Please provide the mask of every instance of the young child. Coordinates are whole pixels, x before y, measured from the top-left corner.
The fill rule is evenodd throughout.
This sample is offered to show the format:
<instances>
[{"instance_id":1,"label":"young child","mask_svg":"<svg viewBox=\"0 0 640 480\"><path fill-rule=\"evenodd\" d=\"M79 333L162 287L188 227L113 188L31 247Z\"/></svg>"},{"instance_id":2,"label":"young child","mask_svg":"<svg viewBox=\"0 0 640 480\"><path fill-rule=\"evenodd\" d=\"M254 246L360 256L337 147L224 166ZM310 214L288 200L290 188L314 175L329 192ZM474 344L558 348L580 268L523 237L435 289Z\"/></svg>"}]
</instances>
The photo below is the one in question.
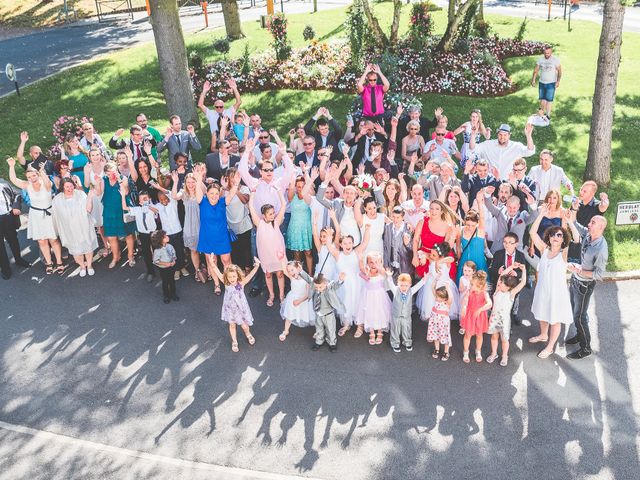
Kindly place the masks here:
<instances>
[{"instance_id":1,"label":"young child","mask_svg":"<svg viewBox=\"0 0 640 480\"><path fill-rule=\"evenodd\" d=\"M384 265L386 269L391 269L393 273L393 280L397 282L398 276L402 273L409 273L413 271L412 263L412 234L407 223L404 220L405 211L402 207L396 206L391 213L391 223L385 225L383 234L384 256Z\"/></svg>"},{"instance_id":2,"label":"young child","mask_svg":"<svg viewBox=\"0 0 640 480\"><path fill-rule=\"evenodd\" d=\"M273 281L273 274L276 274L280 298L281 303L285 297L284 286L285 288L284 275L282 271L282 266L280 258L285 254L285 245L284 238L280 230L280 226L284 218L286 204L282 192L278 190L278 195L281 207L277 214L273 205L267 204L262 205L261 210L261 215L257 213L254 207L255 191L252 190L248 204L252 220L257 227L256 236L256 244L258 257L262 265L269 294L267 302L267 306L273 306L275 295Z\"/></svg>"},{"instance_id":3,"label":"young child","mask_svg":"<svg viewBox=\"0 0 640 480\"><path fill-rule=\"evenodd\" d=\"M478 363L482 362L482 356L481 351L483 339L483 334L487 332L488 324L487 311L492 307L492 302L487 290L487 274L483 271L478 271L473 274L470 288L463 302L462 307L460 324L465 330L463 341L463 361L469 364L469 348L472 336L476 336L476 343L475 358Z\"/></svg>"},{"instance_id":4,"label":"young child","mask_svg":"<svg viewBox=\"0 0 640 480\"><path fill-rule=\"evenodd\" d=\"M416 285L412 286L412 281L411 276L407 273L402 273L398 275L397 286L392 283L393 272L392 268L386 270L385 286L387 290L391 291L393 295L391 327L390 328L390 343L392 348L395 353L400 353L401 340L407 352L412 351L412 307L414 295L421 289L425 282L425 278L422 278Z\"/></svg>"},{"instance_id":5,"label":"young child","mask_svg":"<svg viewBox=\"0 0 640 480\"><path fill-rule=\"evenodd\" d=\"M364 285L361 292L356 321L357 326L356 337L361 336L363 330L369 334L369 345L379 345L383 343L383 332L388 332L391 321L391 301L385 290L384 284L384 280L386 276L382 263L382 255L378 252L370 252L366 255L365 264L361 264L361 271L360 276L364 281Z\"/></svg>"},{"instance_id":6,"label":"young child","mask_svg":"<svg viewBox=\"0 0 640 480\"><path fill-rule=\"evenodd\" d=\"M451 343L449 310L452 302L452 297L451 288L447 282L443 286L437 287L441 274L437 274L436 280L431 286L433 295L435 300L429 320L426 341L434 343L434 349L432 353L432 358L437 359L440 354L440 344L444 345L444 351L441 358L442 362L449 360L449 350Z\"/></svg>"},{"instance_id":7,"label":"young child","mask_svg":"<svg viewBox=\"0 0 640 480\"><path fill-rule=\"evenodd\" d=\"M176 253L174 248L170 243L169 237L164 230L157 230L151 234L151 245L153 249L153 263L158 267L162 281L162 287L163 291L164 303L167 304L172 300L177 301L180 300L176 293L174 273L176 260Z\"/></svg>"},{"instance_id":8,"label":"young child","mask_svg":"<svg viewBox=\"0 0 640 480\"><path fill-rule=\"evenodd\" d=\"M183 276L189 276L189 271L185 268L184 257L184 246L182 228L178 213L178 201L172 197L171 192L154 183L156 189L161 190L158 194L158 202L154 205L158 212L162 228L166 231L170 239L170 243L174 247L177 257L174 276L177 281L180 277L180 273Z\"/></svg>"},{"instance_id":9,"label":"young child","mask_svg":"<svg viewBox=\"0 0 640 480\"><path fill-rule=\"evenodd\" d=\"M435 302L435 297L433 293L432 285L436 283L436 288L441 286L448 285L449 287L451 301L449 311L450 320L459 318L459 301L458 290L450 274L453 263L453 258L449 254L451 250L450 246L447 241L433 245L428 254L429 261L429 265L426 282L418 295L416 302L421 314L421 318L424 322L428 322ZM443 273L438 277L440 272ZM420 271L417 267L416 271Z\"/></svg>"},{"instance_id":10,"label":"young child","mask_svg":"<svg viewBox=\"0 0 640 480\"><path fill-rule=\"evenodd\" d=\"M317 276L322 273L324 277L330 281L336 280L337 275L336 261L329 248L340 235L340 230L339 223L336 219L333 224L335 225L337 230L335 231L330 227L323 227L318 234L317 226L318 212L316 212L312 224L313 241L318 253L318 262L315 268L315 275Z\"/></svg>"},{"instance_id":11,"label":"young child","mask_svg":"<svg viewBox=\"0 0 640 480\"><path fill-rule=\"evenodd\" d=\"M463 274L460 278L459 287L459 297L461 302L465 300L463 299L470 289L471 279L473 275L477 270L475 262L469 260L464 263L463 268ZM459 329L459 334L464 335L465 331L461 326Z\"/></svg>"},{"instance_id":12,"label":"young child","mask_svg":"<svg viewBox=\"0 0 640 480\"><path fill-rule=\"evenodd\" d=\"M310 302L311 296L309 289L310 277L303 271L301 262L296 260L290 261L286 264L286 258L283 257L283 270L285 274L290 280L291 288L284 301L281 306L280 315L285 321L284 331L279 336L279 340L284 342L289 334L291 324L302 328L314 325L315 319L312 303Z\"/></svg>"},{"instance_id":13,"label":"young child","mask_svg":"<svg viewBox=\"0 0 640 480\"><path fill-rule=\"evenodd\" d=\"M370 233L370 224L365 224L365 232L362 241L358 246L354 248L354 241L351 235L342 236L340 240L340 250L336 249L333 244L328 244L328 248L335 259L338 272L345 272L345 278L338 291L338 294L344 306L344 311L339 314L342 326L338 332L338 336L343 336L350 328L355 321L362 287L362 280L360 276L360 259L362 254L367 247ZM330 209L330 215L335 215L334 211Z\"/></svg>"},{"instance_id":14,"label":"young child","mask_svg":"<svg viewBox=\"0 0 640 480\"><path fill-rule=\"evenodd\" d=\"M253 318L244 291L245 285L249 283L257 271L260 265L260 261L254 257L254 265L252 270L245 276L244 271L238 266L233 264L226 266L222 274L216 264L213 264L214 273L225 286L225 291L221 313L221 320L229 324L229 330L232 341L231 349L234 353L239 351L237 336L237 324L241 327L246 336L248 342L251 346L255 344L255 339L250 332L250 328L253 324Z\"/></svg>"},{"instance_id":15,"label":"young child","mask_svg":"<svg viewBox=\"0 0 640 480\"><path fill-rule=\"evenodd\" d=\"M341 273L338 281L333 281L329 282L323 274L320 274L313 279L307 275L302 275L307 282L313 285L314 291L312 296L313 308L316 318L315 322L316 332L314 336L315 342L312 347L313 352L319 350L323 343L327 342L332 353L337 352L336 323L336 319L335 315L336 311L343 311L344 307L337 294L337 289L344 280L345 274Z\"/></svg>"},{"instance_id":16,"label":"young child","mask_svg":"<svg viewBox=\"0 0 640 480\"><path fill-rule=\"evenodd\" d=\"M154 275L153 251L151 245L151 234L157 229L156 216L158 210L150 204L150 197L147 191L142 190L138 192L138 200L140 206L130 207L126 204L126 199L124 195L122 197L122 207L123 211L127 211L135 218L138 235L141 245L141 251L147 270L147 274L146 278L147 282L152 282Z\"/></svg>"},{"instance_id":17,"label":"young child","mask_svg":"<svg viewBox=\"0 0 640 480\"><path fill-rule=\"evenodd\" d=\"M498 357L498 341L500 336L502 345L502 356L500 366L507 366L508 362L509 343L511 324L511 311L514 300L516 296L523 288L527 282L526 269L522 264L514 263L504 270L498 280L493 298L493 306L489 322L488 333L491 334L491 353L487 358L487 363L493 363ZM520 280L514 273L516 268L521 269Z\"/></svg>"}]
</instances>

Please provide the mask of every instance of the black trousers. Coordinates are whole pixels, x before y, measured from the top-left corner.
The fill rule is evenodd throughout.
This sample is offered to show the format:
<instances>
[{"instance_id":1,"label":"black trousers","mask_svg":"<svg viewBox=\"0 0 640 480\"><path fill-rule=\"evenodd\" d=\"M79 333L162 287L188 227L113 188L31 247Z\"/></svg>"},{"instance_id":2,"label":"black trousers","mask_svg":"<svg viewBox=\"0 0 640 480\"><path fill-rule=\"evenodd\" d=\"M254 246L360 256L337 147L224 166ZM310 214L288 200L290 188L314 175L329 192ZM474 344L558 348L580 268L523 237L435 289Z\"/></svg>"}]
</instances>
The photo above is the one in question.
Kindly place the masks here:
<instances>
[{"instance_id":1,"label":"black trousers","mask_svg":"<svg viewBox=\"0 0 640 480\"><path fill-rule=\"evenodd\" d=\"M151 234L149 233L142 233L138 232L138 237L140 241L141 247L141 252L147 269L147 273L151 275L155 275L154 268L153 259L152 254L153 256L150 238Z\"/></svg>"},{"instance_id":2,"label":"black trousers","mask_svg":"<svg viewBox=\"0 0 640 480\"><path fill-rule=\"evenodd\" d=\"M171 267L163 268L158 267L162 283L163 296L165 299L169 299L173 298L176 294L176 285L174 277L175 267Z\"/></svg>"},{"instance_id":3,"label":"black trousers","mask_svg":"<svg viewBox=\"0 0 640 480\"><path fill-rule=\"evenodd\" d=\"M588 311L589 304L595 285L596 281L582 281L572 276L570 284L570 295L575 326L577 330L577 336L581 348L587 350L591 350L590 343L591 339L588 322L589 322Z\"/></svg>"},{"instance_id":4,"label":"black trousers","mask_svg":"<svg viewBox=\"0 0 640 480\"><path fill-rule=\"evenodd\" d=\"M4 240L6 240L13 254L14 260L18 261L22 259L17 235L16 222L16 217L10 213L5 215L0 215L0 270L6 274L10 274L11 272L10 264L5 245Z\"/></svg>"},{"instance_id":5,"label":"black trousers","mask_svg":"<svg viewBox=\"0 0 640 480\"><path fill-rule=\"evenodd\" d=\"M176 258L175 269L178 270L182 269L185 265L184 247L183 236L182 231L175 234L169 235L169 243L174 247L176 254Z\"/></svg>"}]
</instances>

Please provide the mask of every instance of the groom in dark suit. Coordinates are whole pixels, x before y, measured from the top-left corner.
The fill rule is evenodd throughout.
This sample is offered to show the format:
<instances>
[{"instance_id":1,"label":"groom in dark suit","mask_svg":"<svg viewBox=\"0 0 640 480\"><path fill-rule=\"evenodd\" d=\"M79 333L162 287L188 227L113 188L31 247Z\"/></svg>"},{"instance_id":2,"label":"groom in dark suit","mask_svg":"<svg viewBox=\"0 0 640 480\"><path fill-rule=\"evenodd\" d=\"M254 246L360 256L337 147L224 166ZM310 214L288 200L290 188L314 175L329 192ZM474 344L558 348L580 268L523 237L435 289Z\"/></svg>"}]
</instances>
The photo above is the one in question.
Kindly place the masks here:
<instances>
[{"instance_id":1,"label":"groom in dark suit","mask_svg":"<svg viewBox=\"0 0 640 480\"><path fill-rule=\"evenodd\" d=\"M196 136L194 126L190 124L187 126L186 131L182 129L182 121L178 115L173 115L169 118L170 125L167 129L166 136L157 144L157 151L159 155L164 150L168 148L170 169L175 170L177 166L174 160L176 153L182 153L187 155L188 161L188 165L192 167L192 161L191 152L194 150L201 150L201 144Z\"/></svg>"},{"instance_id":2,"label":"groom in dark suit","mask_svg":"<svg viewBox=\"0 0 640 480\"><path fill-rule=\"evenodd\" d=\"M493 293L499 278L504 270L515 263L525 265L526 260L523 252L516 248L519 242L518 235L512 232L508 232L504 235L503 242L503 249L498 250L493 254L493 258L489 267L489 276L491 287ZM512 325L520 325L520 320L517 316L519 304L519 293L514 300L511 315ZM521 275L522 273L514 271L514 275Z\"/></svg>"}]
</instances>

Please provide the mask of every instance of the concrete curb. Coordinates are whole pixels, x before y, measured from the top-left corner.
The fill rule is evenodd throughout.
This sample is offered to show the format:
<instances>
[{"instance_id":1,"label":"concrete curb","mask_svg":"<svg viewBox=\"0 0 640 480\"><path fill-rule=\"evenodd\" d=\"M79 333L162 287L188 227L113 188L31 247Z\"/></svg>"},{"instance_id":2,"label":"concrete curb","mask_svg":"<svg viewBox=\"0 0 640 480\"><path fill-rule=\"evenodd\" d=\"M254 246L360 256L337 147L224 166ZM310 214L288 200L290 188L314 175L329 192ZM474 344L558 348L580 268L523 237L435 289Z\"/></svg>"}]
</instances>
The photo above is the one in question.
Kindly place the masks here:
<instances>
[{"instance_id":1,"label":"concrete curb","mask_svg":"<svg viewBox=\"0 0 640 480\"><path fill-rule=\"evenodd\" d=\"M640 279L640 270L629 270L631 271L613 272L605 272L603 276L603 281L622 281L627 280Z\"/></svg>"}]
</instances>

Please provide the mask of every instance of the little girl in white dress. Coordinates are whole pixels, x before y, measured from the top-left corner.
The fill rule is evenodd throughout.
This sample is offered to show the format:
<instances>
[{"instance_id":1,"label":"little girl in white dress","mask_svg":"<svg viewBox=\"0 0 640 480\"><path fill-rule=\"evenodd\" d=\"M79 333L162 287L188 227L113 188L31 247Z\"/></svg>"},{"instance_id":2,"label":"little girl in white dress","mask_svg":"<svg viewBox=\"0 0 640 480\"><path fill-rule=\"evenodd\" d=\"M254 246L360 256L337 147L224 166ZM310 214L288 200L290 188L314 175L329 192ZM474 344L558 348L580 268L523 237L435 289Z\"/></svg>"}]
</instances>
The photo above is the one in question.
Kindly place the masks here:
<instances>
[{"instance_id":1,"label":"little girl in white dress","mask_svg":"<svg viewBox=\"0 0 640 480\"><path fill-rule=\"evenodd\" d=\"M290 279L291 287L282 304L280 312L281 316L285 321L284 331L279 336L279 341L285 341L289 333L291 324L302 328L314 325L315 321L315 315L311 301L312 295L309 289L309 282L303 277L310 278L302 269L302 264L298 261L290 261L283 269L286 276Z\"/></svg>"},{"instance_id":2,"label":"little girl in white dress","mask_svg":"<svg viewBox=\"0 0 640 480\"><path fill-rule=\"evenodd\" d=\"M451 293L449 312L449 318L456 321L459 317L460 303L458 290L449 273L452 266L453 258L448 255L450 248L447 242L443 242L433 246L429 254L429 272L424 285L418 295L416 303L423 321L428 322L430 317L435 300L432 288L433 283L437 281L436 288L443 286L448 286ZM439 271L441 273L439 279L435 280Z\"/></svg>"},{"instance_id":3,"label":"little girl in white dress","mask_svg":"<svg viewBox=\"0 0 640 480\"><path fill-rule=\"evenodd\" d=\"M333 246L335 239L339 237L340 230L337 222L334 222L338 231L335 231L329 227L322 228L318 234L316 226L316 222L312 222L312 228L314 244L318 252L318 262L315 268L314 276L317 276L320 272L329 282L337 280L337 271L336 260L330 251L329 246Z\"/></svg>"}]
</instances>

